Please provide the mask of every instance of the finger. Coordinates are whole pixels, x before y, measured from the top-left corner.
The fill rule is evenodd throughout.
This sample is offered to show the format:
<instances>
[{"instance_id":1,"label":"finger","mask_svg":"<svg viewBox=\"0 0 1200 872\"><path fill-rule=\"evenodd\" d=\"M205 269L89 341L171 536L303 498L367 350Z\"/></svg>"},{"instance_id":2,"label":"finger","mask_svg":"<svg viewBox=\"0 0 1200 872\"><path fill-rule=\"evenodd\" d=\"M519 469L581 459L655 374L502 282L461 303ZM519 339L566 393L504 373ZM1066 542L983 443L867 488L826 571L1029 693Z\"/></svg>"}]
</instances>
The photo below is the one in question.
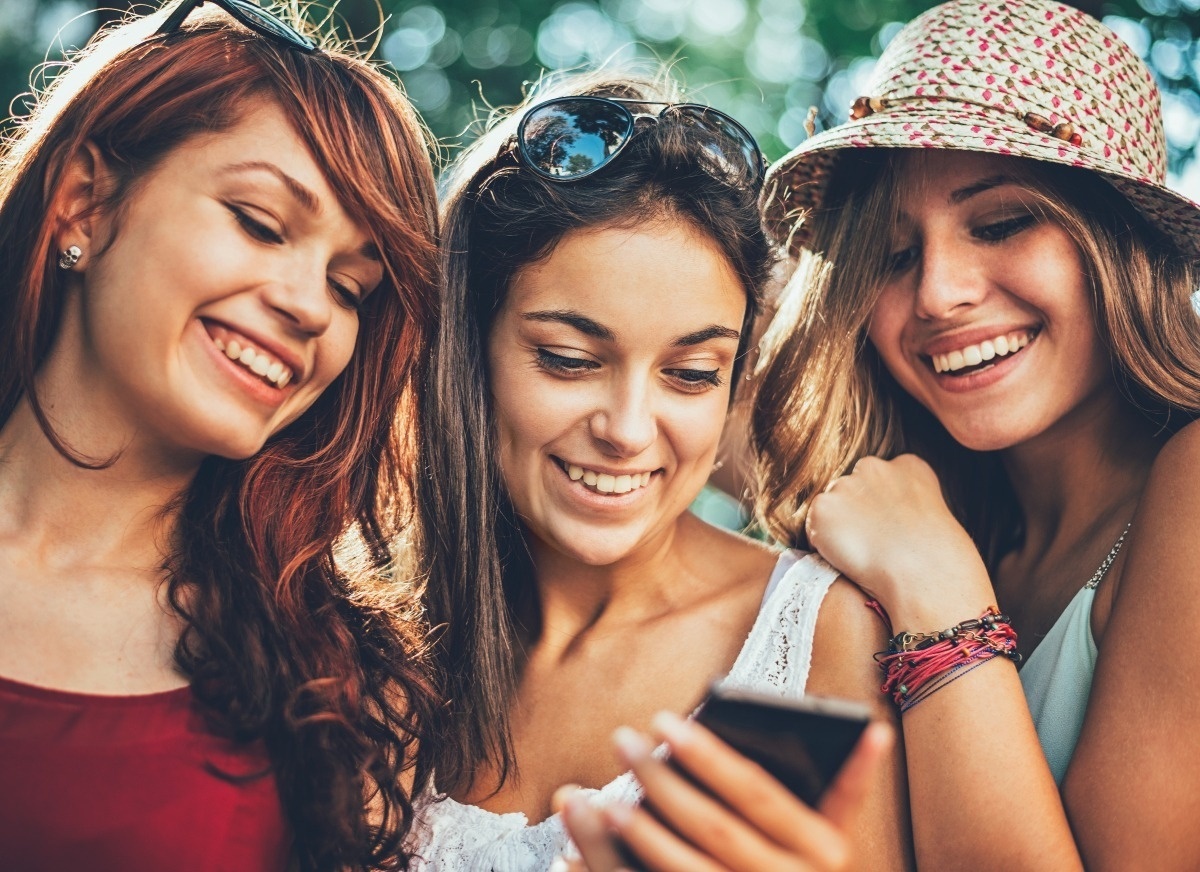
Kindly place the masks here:
<instances>
[{"instance_id":1,"label":"finger","mask_svg":"<svg viewBox=\"0 0 1200 872\"><path fill-rule=\"evenodd\" d=\"M876 722L869 725L858 742L856 747L820 803L820 810L833 825L844 831L861 809L874 777L883 760L891 750L895 741L895 732L887 723Z\"/></svg>"},{"instance_id":2,"label":"finger","mask_svg":"<svg viewBox=\"0 0 1200 872\"><path fill-rule=\"evenodd\" d=\"M563 813L567 800L581 788L576 784L564 784L557 789L552 795L551 802L551 809L552 813L559 814Z\"/></svg>"},{"instance_id":3,"label":"finger","mask_svg":"<svg viewBox=\"0 0 1200 872\"><path fill-rule=\"evenodd\" d=\"M609 825L649 872L728 872L727 868L683 840L643 807L634 807L613 805L604 809L604 817Z\"/></svg>"},{"instance_id":4,"label":"finger","mask_svg":"<svg viewBox=\"0 0 1200 872\"><path fill-rule=\"evenodd\" d=\"M606 819L599 808L594 805L582 794L574 792L563 800L561 813L564 826L577 847L585 867L592 872L613 872L623 868L623 863Z\"/></svg>"},{"instance_id":5,"label":"finger","mask_svg":"<svg viewBox=\"0 0 1200 872\"><path fill-rule=\"evenodd\" d=\"M845 837L823 816L804 803L767 771L732 748L702 726L665 712L656 715L653 722L655 729L671 747L672 759L756 831L764 835L773 846L779 846L820 866L836 867L844 862L848 852ZM776 868L765 864L757 868Z\"/></svg>"}]
</instances>

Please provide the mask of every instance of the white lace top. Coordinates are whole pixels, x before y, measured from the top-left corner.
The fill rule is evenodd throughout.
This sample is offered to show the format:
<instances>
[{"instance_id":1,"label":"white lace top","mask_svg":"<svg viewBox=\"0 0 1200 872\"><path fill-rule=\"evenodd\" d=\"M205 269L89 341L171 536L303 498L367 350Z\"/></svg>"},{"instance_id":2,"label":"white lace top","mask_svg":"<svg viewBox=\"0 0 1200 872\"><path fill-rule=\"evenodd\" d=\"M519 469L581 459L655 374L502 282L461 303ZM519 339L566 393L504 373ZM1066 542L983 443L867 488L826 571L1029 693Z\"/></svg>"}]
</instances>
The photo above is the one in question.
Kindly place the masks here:
<instances>
[{"instance_id":1,"label":"white lace top","mask_svg":"<svg viewBox=\"0 0 1200 872\"><path fill-rule=\"evenodd\" d=\"M417 818L409 840L409 850L415 854L410 870L420 872L545 872L553 860L568 849L570 843L558 814L531 826L522 812L498 814L442 796L431 789L415 799ZM765 592L761 610L727 678L729 685L788 698L803 697L809 671L818 609L837 572L816 555L786 550L781 554ZM632 802L640 795L636 780L627 772L598 790L590 790L594 802L605 804L614 801Z\"/></svg>"}]
</instances>

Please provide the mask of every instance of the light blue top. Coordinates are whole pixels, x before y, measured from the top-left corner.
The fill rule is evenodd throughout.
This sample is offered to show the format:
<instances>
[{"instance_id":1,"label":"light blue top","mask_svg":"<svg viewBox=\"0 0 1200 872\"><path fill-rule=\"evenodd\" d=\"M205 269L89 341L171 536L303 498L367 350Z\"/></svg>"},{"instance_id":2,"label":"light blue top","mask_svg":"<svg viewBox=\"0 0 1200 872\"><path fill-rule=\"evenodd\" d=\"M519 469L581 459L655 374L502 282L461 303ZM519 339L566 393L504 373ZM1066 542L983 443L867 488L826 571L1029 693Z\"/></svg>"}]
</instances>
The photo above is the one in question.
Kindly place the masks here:
<instances>
[{"instance_id":1,"label":"light blue top","mask_svg":"<svg viewBox=\"0 0 1200 872\"><path fill-rule=\"evenodd\" d=\"M1090 616L1095 594L1095 588L1083 587L1075 596L1020 670L1019 674L1040 742L1056 782L1061 784L1079 738L1090 693L1098 649L1092 634Z\"/></svg>"}]
</instances>

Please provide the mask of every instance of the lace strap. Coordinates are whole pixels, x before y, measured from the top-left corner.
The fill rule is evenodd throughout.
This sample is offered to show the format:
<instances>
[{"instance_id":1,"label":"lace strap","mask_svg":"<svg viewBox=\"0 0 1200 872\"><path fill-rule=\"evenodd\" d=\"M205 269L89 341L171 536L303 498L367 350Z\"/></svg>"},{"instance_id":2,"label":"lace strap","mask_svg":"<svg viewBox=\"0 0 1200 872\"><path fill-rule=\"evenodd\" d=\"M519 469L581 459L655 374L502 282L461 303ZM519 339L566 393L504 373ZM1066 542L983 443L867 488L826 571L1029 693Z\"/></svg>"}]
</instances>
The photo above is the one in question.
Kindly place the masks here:
<instances>
[{"instance_id":1,"label":"lace strap","mask_svg":"<svg viewBox=\"0 0 1200 872\"><path fill-rule=\"evenodd\" d=\"M727 680L730 684L749 690L794 698L804 694L811 663L813 642L819 609L828 590L839 573L815 554L803 554L786 572L767 597Z\"/></svg>"}]
</instances>

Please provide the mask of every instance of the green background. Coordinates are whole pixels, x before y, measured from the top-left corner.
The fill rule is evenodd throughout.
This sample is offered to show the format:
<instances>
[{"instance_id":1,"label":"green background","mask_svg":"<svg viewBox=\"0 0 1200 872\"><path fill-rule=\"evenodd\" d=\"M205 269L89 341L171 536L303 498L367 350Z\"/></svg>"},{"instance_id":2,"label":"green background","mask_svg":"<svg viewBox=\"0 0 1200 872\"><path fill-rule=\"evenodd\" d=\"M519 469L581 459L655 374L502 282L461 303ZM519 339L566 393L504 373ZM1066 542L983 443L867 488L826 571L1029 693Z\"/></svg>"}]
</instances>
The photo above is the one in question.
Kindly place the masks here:
<instances>
[{"instance_id":1,"label":"green background","mask_svg":"<svg viewBox=\"0 0 1200 872\"><path fill-rule=\"evenodd\" d=\"M458 0L343 0L335 7L343 33L377 45L376 54L394 66L429 125L448 148L469 140L491 107L519 101L524 86L544 70L589 66L611 59L654 57L671 62L695 98L735 114L759 138L765 154L773 160L804 138L803 121L810 105L820 106L820 128L844 120L849 103L862 92L874 58L900 24L934 3L888 0ZM1172 185L1200 200L1200 162L1194 161L1200 121L1200 0L1122 0L1076 4L1105 20L1151 64L1162 85ZM97 25L115 15L81 0L0 0L0 94L16 116L22 112L34 67L61 59L63 49L83 44Z\"/></svg>"}]
</instances>

